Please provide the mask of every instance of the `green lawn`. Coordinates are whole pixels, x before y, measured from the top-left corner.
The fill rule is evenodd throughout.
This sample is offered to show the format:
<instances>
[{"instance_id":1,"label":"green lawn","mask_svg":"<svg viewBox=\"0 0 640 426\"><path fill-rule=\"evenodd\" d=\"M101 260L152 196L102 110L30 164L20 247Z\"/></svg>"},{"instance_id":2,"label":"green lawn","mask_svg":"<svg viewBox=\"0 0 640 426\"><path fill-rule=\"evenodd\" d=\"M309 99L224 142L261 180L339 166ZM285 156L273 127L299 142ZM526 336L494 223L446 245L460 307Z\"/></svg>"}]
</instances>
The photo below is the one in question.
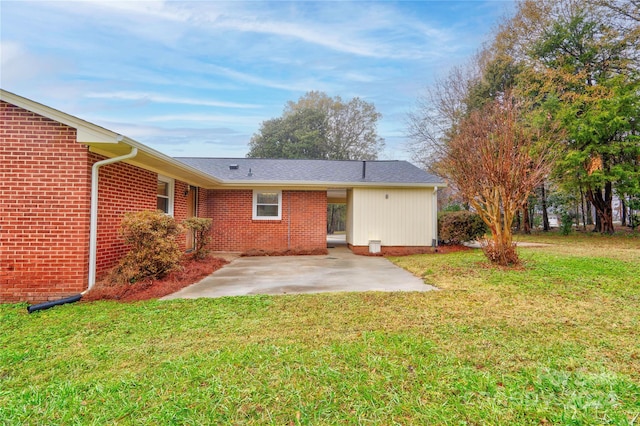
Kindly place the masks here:
<instances>
[{"instance_id":1,"label":"green lawn","mask_svg":"<svg viewBox=\"0 0 640 426\"><path fill-rule=\"evenodd\" d=\"M382 293L236 297L211 300L152 302L129 304L102 302L67 305L29 315L25 305L0 305L0 424L363 424L640 424L640 237L530 236L527 241L539 240L553 245L520 249L525 264L521 270L489 269L478 251L439 255L417 255L393 260L443 290L438 292L391 294Z\"/></svg>"}]
</instances>

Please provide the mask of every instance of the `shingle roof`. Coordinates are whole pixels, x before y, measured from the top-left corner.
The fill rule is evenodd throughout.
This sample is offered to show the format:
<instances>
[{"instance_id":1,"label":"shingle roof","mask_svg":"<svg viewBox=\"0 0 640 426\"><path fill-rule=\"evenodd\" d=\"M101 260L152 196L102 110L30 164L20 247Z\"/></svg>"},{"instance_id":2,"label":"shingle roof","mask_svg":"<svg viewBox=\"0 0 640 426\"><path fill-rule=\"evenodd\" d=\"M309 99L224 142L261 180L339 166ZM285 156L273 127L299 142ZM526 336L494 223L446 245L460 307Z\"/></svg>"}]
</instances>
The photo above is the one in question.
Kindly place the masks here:
<instances>
[{"instance_id":1,"label":"shingle roof","mask_svg":"<svg viewBox=\"0 0 640 426\"><path fill-rule=\"evenodd\" d=\"M438 177L428 173L406 161L341 161L319 160L280 159L222 158L176 157L175 159L225 182L235 183L242 182L271 183L285 182L314 183L329 183L412 184L429 184L443 186L443 181Z\"/></svg>"}]
</instances>

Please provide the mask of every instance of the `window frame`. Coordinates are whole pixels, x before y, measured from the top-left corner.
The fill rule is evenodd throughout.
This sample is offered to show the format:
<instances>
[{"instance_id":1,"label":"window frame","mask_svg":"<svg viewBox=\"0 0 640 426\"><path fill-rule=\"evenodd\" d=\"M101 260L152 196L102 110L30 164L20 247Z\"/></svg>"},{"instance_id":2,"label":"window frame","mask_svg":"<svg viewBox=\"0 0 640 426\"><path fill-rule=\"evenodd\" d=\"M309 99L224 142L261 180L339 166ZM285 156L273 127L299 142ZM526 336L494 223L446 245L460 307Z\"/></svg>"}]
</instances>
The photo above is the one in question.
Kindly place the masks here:
<instances>
[{"instance_id":1,"label":"window frame","mask_svg":"<svg viewBox=\"0 0 640 426\"><path fill-rule=\"evenodd\" d=\"M282 220L282 190L268 189L254 189L253 192L252 215L252 220L275 220L277 221ZM278 212L277 216L262 216L258 215L258 205L273 205L275 204L258 203L258 195L264 193L276 193L278 198Z\"/></svg>"},{"instance_id":2,"label":"window frame","mask_svg":"<svg viewBox=\"0 0 640 426\"><path fill-rule=\"evenodd\" d=\"M167 209L164 213L170 216L174 216L174 211L175 189L175 180L171 178L158 174L158 182L163 182L167 184L167 191L168 195L164 196L156 193L157 198L162 198L167 200Z\"/></svg>"}]
</instances>

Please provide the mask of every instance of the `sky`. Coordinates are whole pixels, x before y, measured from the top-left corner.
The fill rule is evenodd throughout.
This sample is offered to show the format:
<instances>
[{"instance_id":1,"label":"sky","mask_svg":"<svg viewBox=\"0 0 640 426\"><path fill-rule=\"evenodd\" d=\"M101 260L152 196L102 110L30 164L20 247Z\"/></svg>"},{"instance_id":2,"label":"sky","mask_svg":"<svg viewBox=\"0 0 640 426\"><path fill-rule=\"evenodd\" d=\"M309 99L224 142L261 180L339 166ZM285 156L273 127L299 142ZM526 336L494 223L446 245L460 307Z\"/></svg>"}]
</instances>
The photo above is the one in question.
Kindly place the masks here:
<instances>
[{"instance_id":1,"label":"sky","mask_svg":"<svg viewBox=\"0 0 640 426\"><path fill-rule=\"evenodd\" d=\"M379 159L411 159L406 147L407 114L416 108L416 100L435 79L444 77L453 66L465 64L490 37L499 20L515 10L513 0L471 1L126 1L0 1L0 87L124 135L171 156L244 157L249 150L249 141L264 121L281 116L286 103L314 90L347 100L357 97L373 104L382 115L377 131L387 144Z\"/></svg>"}]
</instances>

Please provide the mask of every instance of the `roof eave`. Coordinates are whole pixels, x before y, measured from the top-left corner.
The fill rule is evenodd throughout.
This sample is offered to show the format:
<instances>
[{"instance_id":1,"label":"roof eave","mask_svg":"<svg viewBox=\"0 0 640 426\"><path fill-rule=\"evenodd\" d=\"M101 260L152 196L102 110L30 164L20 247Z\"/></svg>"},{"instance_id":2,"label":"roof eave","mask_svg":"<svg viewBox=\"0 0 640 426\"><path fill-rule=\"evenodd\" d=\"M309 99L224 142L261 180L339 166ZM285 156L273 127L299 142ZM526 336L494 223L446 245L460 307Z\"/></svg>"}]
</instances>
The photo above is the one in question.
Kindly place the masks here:
<instances>
[{"instance_id":1,"label":"roof eave","mask_svg":"<svg viewBox=\"0 0 640 426\"><path fill-rule=\"evenodd\" d=\"M130 138L125 137L117 144L91 143L85 143L91 152L104 156L109 158L122 155L130 151L131 147L137 147L139 152L137 156L125 161L126 163L176 179L180 180L192 185L204 188L213 188L217 187L221 184L221 180L152 149Z\"/></svg>"},{"instance_id":2,"label":"roof eave","mask_svg":"<svg viewBox=\"0 0 640 426\"><path fill-rule=\"evenodd\" d=\"M374 187L397 188L425 188L446 187L446 184L442 182L426 183L376 182L340 181L299 181L277 180L266 181L246 180L222 180L221 185L225 187L296 187L319 188L335 188L339 187L360 188Z\"/></svg>"}]
</instances>

